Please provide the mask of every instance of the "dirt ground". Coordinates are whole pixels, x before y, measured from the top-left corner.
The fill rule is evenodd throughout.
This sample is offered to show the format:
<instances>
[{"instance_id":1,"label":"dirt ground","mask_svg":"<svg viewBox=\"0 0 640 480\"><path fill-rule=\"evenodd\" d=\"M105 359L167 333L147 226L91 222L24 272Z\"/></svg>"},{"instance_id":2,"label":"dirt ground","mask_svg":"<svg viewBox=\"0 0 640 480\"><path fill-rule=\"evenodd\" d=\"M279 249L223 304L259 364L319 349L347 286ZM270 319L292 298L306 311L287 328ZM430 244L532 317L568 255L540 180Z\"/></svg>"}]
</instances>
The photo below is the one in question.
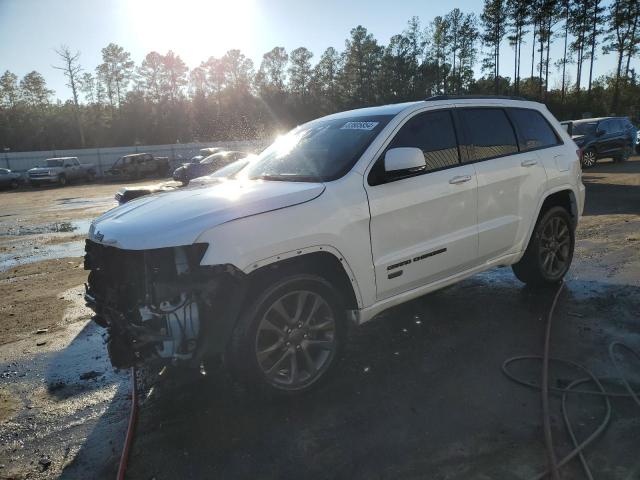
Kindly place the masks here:
<instances>
[{"instance_id":1,"label":"dirt ground","mask_svg":"<svg viewBox=\"0 0 640 480\"><path fill-rule=\"evenodd\" d=\"M205 376L172 368L145 385L128 478L413 478L526 479L545 469L539 393L510 382L500 370L505 359L518 355L540 355L544 332L544 318L551 301L549 292L532 291L518 282L507 267L483 274L390 311L350 333L350 342L338 372L317 391L291 401L260 402L244 397L215 367ZM115 185L87 185L0 194L0 445L0 478L114 478L129 411L129 373L113 371L109 365L101 329L87 320L90 313L82 304L81 231L88 229L88 220L114 205ZM588 203L579 227L574 262L556 313L551 346L553 355L576 361L607 379L606 388L618 392L621 386L607 353L610 341L619 340L640 351L640 157L621 165L604 161L585 173ZM640 409L627 399L614 399L611 421L603 436L585 451L587 460L597 479L639 479ZM597 397L574 396L567 401L578 439L586 438L602 419L604 402ZM552 427L558 457L572 449L564 426L558 397L552 399ZM585 373L553 364L552 384L564 386ZM540 365L526 361L513 367L520 376L537 381ZM624 357L622 364L635 385L640 384L640 361ZM563 478L584 478L575 460L563 469Z\"/></svg>"}]
</instances>

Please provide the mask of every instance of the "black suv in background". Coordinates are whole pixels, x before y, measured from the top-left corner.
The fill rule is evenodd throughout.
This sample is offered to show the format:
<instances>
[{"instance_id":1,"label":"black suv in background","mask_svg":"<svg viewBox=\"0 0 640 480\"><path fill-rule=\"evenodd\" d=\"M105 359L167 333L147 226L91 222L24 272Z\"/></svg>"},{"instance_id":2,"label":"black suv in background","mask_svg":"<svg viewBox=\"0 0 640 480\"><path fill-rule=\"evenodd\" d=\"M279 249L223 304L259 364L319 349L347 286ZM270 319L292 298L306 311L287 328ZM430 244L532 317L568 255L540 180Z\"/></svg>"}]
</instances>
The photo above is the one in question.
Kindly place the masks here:
<instances>
[{"instance_id":1,"label":"black suv in background","mask_svg":"<svg viewBox=\"0 0 640 480\"><path fill-rule=\"evenodd\" d=\"M567 129L573 140L582 151L582 164L583 168L593 167L599 158L611 158L615 161L625 161L633 152L637 133L635 128L629 119L625 117L604 117L578 120L562 123Z\"/></svg>"}]
</instances>

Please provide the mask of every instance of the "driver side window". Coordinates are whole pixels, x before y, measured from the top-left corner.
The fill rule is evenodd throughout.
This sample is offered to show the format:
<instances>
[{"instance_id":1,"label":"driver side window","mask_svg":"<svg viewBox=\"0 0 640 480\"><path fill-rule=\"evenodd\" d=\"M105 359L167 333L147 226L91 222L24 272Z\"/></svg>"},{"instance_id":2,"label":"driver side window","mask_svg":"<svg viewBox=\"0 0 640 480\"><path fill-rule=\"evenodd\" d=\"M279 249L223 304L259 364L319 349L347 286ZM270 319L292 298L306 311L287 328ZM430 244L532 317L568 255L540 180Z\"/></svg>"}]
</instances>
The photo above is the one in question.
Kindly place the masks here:
<instances>
[{"instance_id":1,"label":"driver side window","mask_svg":"<svg viewBox=\"0 0 640 480\"><path fill-rule=\"evenodd\" d=\"M447 110L436 111L418 114L407 121L399 130L383 154L371 170L369 181L370 185L375 185L407 177L407 173L403 173L398 176L384 172L384 158L387 150L402 147L410 147L419 148L424 156L426 166L417 172L412 172L411 176L422 174L458 165L460 164L458 146L454 125L451 112Z\"/></svg>"},{"instance_id":2,"label":"driver side window","mask_svg":"<svg viewBox=\"0 0 640 480\"><path fill-rule=\"evenodd\" d=\"M420 114L410 119L400 130L390 144L388 149L399 147L416 147L421 149L425 158L426 166L425 171L427 172L459 164L459 158L456 137L450 111L437 111Z\"/></svg>"}]
</instances>

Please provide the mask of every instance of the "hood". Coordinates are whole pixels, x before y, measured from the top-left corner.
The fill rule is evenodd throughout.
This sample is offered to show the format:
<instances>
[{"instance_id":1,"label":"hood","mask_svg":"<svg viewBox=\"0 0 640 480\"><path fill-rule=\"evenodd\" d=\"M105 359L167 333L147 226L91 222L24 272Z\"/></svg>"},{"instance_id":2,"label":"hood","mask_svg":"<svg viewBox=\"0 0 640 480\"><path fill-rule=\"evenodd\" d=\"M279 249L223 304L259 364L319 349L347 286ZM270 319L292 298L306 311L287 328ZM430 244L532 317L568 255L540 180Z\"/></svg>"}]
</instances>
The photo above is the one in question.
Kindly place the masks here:
<instances>
[{"instance_id":1,"label":"hood","mask_svg":"<svg viewBox=\"0 0 640 480\"><path fill-rule=\"evenodd\" d=\"M57 168L61 168L59 167L36 167L29 169L28 172L49 172L47 171Z\"/></svg>"},{"instance_id":2,"label":"hood","mask_svg":"<svg viewBox=\"0 0 640 480\"><path fill-rule=\"evenodd\" d=\"M140 250L193 244L201 233L217 225L241 218L295 205L312 200L322 194L325 187L320 183L267 181L228 180L224 182L189 188L139 198L107 212L93 222L88 235L94 241L124 249Z\"/></svg>"}]
</instances>

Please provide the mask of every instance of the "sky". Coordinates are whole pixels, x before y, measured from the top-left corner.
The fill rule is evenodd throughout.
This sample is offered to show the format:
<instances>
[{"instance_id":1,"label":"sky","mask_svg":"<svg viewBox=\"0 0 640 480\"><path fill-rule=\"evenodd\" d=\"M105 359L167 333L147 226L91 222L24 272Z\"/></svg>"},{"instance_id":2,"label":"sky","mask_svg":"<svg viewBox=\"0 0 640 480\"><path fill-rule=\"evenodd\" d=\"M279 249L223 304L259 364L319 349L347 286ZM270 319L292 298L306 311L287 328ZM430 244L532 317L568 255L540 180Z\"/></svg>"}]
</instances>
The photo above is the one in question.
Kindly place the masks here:
<instances>
[{"instance_id":1,"label":"sky","mask_svg":"<svg viewBox=\"0 0 640 480\"><path fill-rule=\"evenodd\" d=\"M480 16L483 0L434 1L426 0L379 1L374 0L194 0L0 0L0 71L10 70L20 77L33 70L41 72L57 98L65 100L72 96L62 72L52 68L60 63L54 49L64 44L81 53L80 61L85 70L92 72L101 61L101 49L111 42L122 45L138 66L147 53L154 50L164 54L170 49L179 54L191 69L211 56L221 57L228 49L237 48L254 61L257 70L263 54L275 46L284 46L288 52L302 45L314 52L314 62L329 45L342 51L350 30L359 24L367 28L381 44L386 44L391 36L402 31L411 16L417 15L425 26L437 15L443 15L456 6L466 13L473 12ZM505 40L501 52L501 75L512 76L514 64L512 49ZM596 62L595 76L609 72L616 66L613 57L600 55ZM523 48L521 75L530 71L531 38ZM554 61L562 55L562 40L557 39L550 55ZM553 69L551 84L560 83ZM481 74L478 61L477 76Z\"/></svg>"}]
</instances>

